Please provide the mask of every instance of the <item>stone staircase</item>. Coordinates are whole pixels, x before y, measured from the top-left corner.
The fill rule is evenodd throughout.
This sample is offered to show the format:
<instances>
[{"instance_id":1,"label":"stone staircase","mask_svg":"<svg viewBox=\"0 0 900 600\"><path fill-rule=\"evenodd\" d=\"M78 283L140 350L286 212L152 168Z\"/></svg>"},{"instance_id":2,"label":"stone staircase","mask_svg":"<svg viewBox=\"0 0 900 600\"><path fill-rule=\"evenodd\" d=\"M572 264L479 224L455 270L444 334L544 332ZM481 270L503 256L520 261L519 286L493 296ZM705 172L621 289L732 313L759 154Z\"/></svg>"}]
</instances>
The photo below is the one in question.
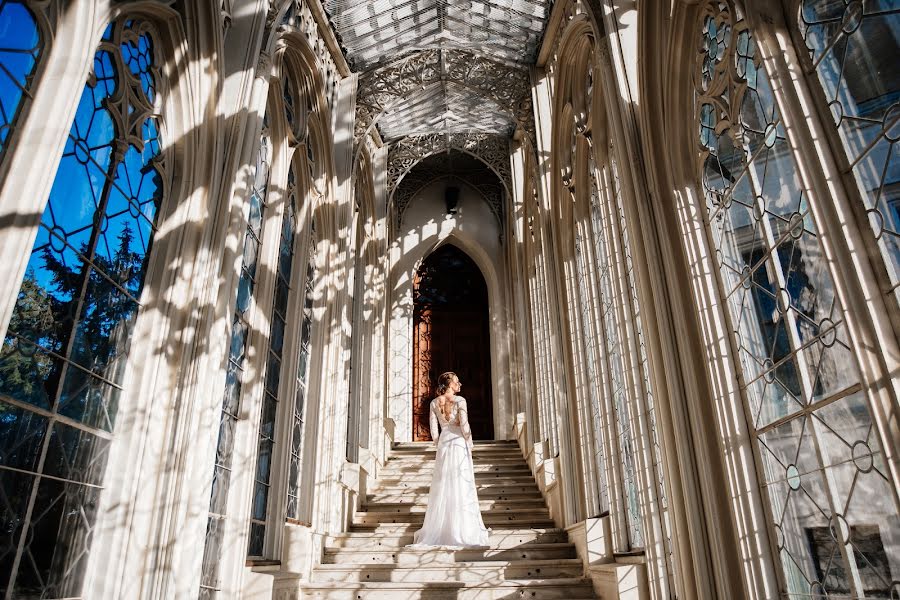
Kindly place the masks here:
<instances>
[{"instance_id":1,"label":"stone staircase","mask_svg":"<svg viewBox=\"0 0 900 600\"><path fill-rule=\"evenodd\" d=\"M474 452L475 477L484 521L492 530L489 549L455 551L407 549L424 518L435 453L431 443L397 443L377 483L356 515L348 533L327 539L322 565L316 568L309 583L303 585L303 598L335 600L548 600L553 599L584 600L596 598L589 580L584 577L583 566L564 530L555 527L542 497L516 443L503 441L476 442Z\"/></svg>"}]
</instances>

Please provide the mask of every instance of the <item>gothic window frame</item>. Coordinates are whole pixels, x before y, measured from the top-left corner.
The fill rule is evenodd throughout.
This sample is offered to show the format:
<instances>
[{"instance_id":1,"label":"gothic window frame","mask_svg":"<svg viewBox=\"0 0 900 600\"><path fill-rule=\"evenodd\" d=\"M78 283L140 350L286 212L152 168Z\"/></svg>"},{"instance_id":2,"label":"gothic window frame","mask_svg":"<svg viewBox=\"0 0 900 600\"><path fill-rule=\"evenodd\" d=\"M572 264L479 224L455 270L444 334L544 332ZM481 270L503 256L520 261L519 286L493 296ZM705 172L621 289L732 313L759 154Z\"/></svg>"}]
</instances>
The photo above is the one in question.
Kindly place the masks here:
<instances>
[{"instance_id":1,"label":"gothic window frame","mask_svg":"<svg viewBox=\"0 0 900 600\"><path fill-rule=\"evenodd\" d=\"M850 40L858 43L864 28L873 23L877 17L893 17L894 28L899 30L900 9L866 12L870 3L847 0L843 15L833 14L820 21L811 20L807 8L816 0L782 0L796 56L802 68L804 84L814 101L811 110L817 114L827 139L827 147L840 172L842 190L852 202L854 216L894 323L900 322L900 193L889 206L882 207L868 195L862 176L863 164L872 161L883 139L889 142L888 152L894 157L884 164L870 164L884 179L889 171L900 172L900 140L896 137L900 122L900 91L894 89L895 99L880 117L882 130L871 139L866 139L863 148L856 148L858 156L850 157L850 130L841 128L847 124L867 122L871 128L873 119L863 114L854 115L843 103L853 101L847 97L845 74L850 61L847 43L840 62L839 81L829 80L827 90L824 75L833 49L837 51ZM840 30L822 47L816 45L815 39L837 22ZM892 228L883 213L885 208L894 211ZM885 182L881 179L878 196L884 191ZM893 86L900 89L900 76ZM900 187L900 181L894 181L894 187Z\"/></svg>"},{"instance_id":2,"label":"gothic window frame","mask_svg":"<svg viewBox=\"0 0 900 600\"><path fill-rule=\"evenodd\" d=\"M825 510L832 511L829 522L843 541L834 544L852 575L852 586L860 586L859 561L855 557L851 539L852 525L843 516L853 498L841 509L839 484L834 481L834 471L842 464L854 464L865 474L876 468L874 465L864 470L858 465L868 456L873 461L884 451L872 405L875 401L872 388L867 388L860 358L859 341L856 338L855 324L847 322L850 311L841 297L851 283L842 279L838 267L831 260L821 276L830 285L835 302L831 313L838 320L830 329L823 325L805 341L799 332L798 317L787 318L795 310L803 318L803 313L793 305L798 301L788 290L793 276L793 266L785 275L780 251L789 233L796 240L809 228L814 236L813 249L829 257L834 248L819 232L827 228L822 217L834 209L816 195L815 185L810 184L803 172L816 168L797 146L792 133L796 120L805 118L790 109L792 97L797 92L783 85L785 74L777 70L782 65L772 62L771 48L777 48L772 31L759 23L749 23L743 8L730 0L727 2L704 1L697 12L698 19L690 30L692 48L698 62L691 88L695 136L691 140L695 148L696 208L701 213L707 254L713 272L707 276L715 282L715 303L725 303L721 310L725 320L722 333L729 342L731 358L737 368L736 383L741 406L739 409L747 429L758 481L750 493L757 495L765 517L766 542L771 552L772 571L775 573L781 592L787 589L788 579L799 584L798 577L807 577L786 547L788 538L772 514L771 489L782 483L795 491L803 489L817 507L802 480L821 477L824 492ZM730 210L735 201L742 175L732 185L726 185L726 192L707 192L702 174L707 150L723 136L731 136L732 129L744 136L733 142L733 156L740 158L742 171L750 172L757 168L753 163L766 150L763 147L771 148L781 139L788 150L781 155L787 158L789 176L795 178L798 197L812 196L812 202L803 201L791 216L791 219L775 236L771 230L767 196L772 193L765 188L765 179L751 173L745 180L754 194L759 194L752 207L753 218L763 223L760 240L764 244L762 256L731 278L738 282L738 288L728 281L725 258L716 242L716 233L712 224L716 215ZM733 310L737 305L728 296L739 289L740 282L754 283L756 273L765 268L765 278L775 280L778 286L772 302L781 307L779 314L785 315L790 352L746 381L746 357L739 352L745 343L753 344L746 335L735 331ZM822 440L832 434L839 440L843 440L822 415L827 408L838 408L855 397L861 398L861 407L867 409L869 433L866 443L867 452L857 457L854 444L853 460L837 464L832 457L821 458ZM787 361L798 360L801 407L760 424L752 411L749 387L767 378L766 373L773 373L773 380L780 376L774 372ZM766 459L765 451L756 441L778 427L800 422L804 428L800 435L795 436L801 445L807 419L817 458L811 463L798 468L795 463L804 459L801 447L794 462L786 467L783 480L767 480L767 476L774 466L772 458ZM803 354L820 340L838 340L846 349L851 370L856 372L856 378L842 384L843 388L818 393L818 374L814 382L807 383L808 374L806 373ZM743 89L751 89L755 93L770 97L772 102L766 106L765 131L759 128L759 144L750 156L747 156L741 142L751 143L755 138L744 133L753 129L752 116L744 115ZM809 580L803 593L824 593L824 581ZM796 566L793 577L785 572L788 564L782 552L786 552ZM893 495L889 491L887 503L897 509L896 490ZM717 163L725 164L725 155L717 144ZM885 477L889 489L896 486L889 471ZM843 327L842 340L830 330ZM706 34L708 53L699 40ZM722 72L735 69L736 76L724 76ZM790 492L780 502L787 507ZM823 342L830 349L836 342ZM722 104L715 99L719 94L724 100ZM782 194L771 200L783 201ZM727 15L721 23L717 20L723 14ZM723 166L717 173L727 173ZM793 214L801 215L795 222ZM752 298L753 307L760 308Z\"/></svg>"},{"instance_id":3,"label":"gothic window frame","mask_svg":"<svg viewBox=\"0 0 900 600\"><path fill-rule=\"evenodd\" d=\"M258 369L255 360L246 361L256 337L255 325L258 321L257 313L264 309L259 305L262 293L259 274L269 266L262 249L265 238L274 225L271 213L273 183L272 179L274 158L272 114L277 110L274 101L270 99L266 103L255 155L255 162L244 215L241 221L243 238L241 258L236 279L235 299L228 329L229 345L226 370L226 383L220 410L220 425L217 431L215 461L201 574L199 598L213 598L222 588L222 579L219 573L224 537L217 540L215 536L218 532L212 530L213 519L220 518L223 537L225 525L236 518L232 489L239 490L240 477L233 477L232 456L236 450L239 433L245 428L240 415L245 412L249 400L247 390L251 385L243 386L243 375L231 382L232 366L240 369L240 373L252 373ZM216 501L219 466L229 471L226 495ZM235 338L235 327L239 319L246 329L241 340ZM233 419L230 433L226 433L225 419ZM221 447L224 438L230 437L230 446ZM231 354L237 351L240 365ZM222 458L228 461L227 465L218 464ZM245 273L251 283L244 284ZM228 388L237 386L236 393ZM242 311L240 305L245 302L246 306ZM265 175L260 172L264 166Z\"/></svg>"},{"instance_id":4,"label":"gothic window frame","mask_svg":"<svg viewBox=\"0 0 900 600\"><path fill-rule=\"evenodd\" d=\"M607 111L602 81L608 55L594 47L592 26L584 15L577 15L559 35L557 59L550 65L555 76L549 78L556 97L551 168L562 238L561 260L579 262L578 235L588 241L580 251L589 282L565 285L567 294L575 298L578 309L570 318L574 346L572 354L576 375L587 376L592 368L584 364L590 355L596 356L595 376L603 385L581 385L582 390L595 388L600 398L575 396L581 412L590 407L599 430L589 432L602 447L603 467L594 467L596 481L606 481L607 511L612 527L614 553L639 551L646 554L653 596L674 597L676 576L667 498L665 461L656 426L657 416L638 293L639 284L632 260L633 245L641 240L630 240L633 229L627 219L634 210L633 192L614 171L616 163L621 164L620 145L614 141L621 135ZM622 435L618 423L629 423L633 481L627 490L620 467L623 463ZM601 344L608 324L618 336L619 366L610 365L609 349ZM614 404L610 377L615 370L621 378L622 405ZM604 292L598 267L605 256L609 290ZM612 305L607 314L602 314L600 299L607 295ZM590 451L589 444L582 442L580 452ZM590 504L590 494L586 490L584 500ZM592 353L585 350L588 344L594 347ZM629 520L625 507L631 505Z\"/></svg>"},{"instance_id":5,"label":"gothic window frame","mask_svg":"<svg viewBox=\"0 0 900 600\"><path fill-rule=\"evenodd\" d=\"M7 156L14 149L22 123L29 118L30 108L36 91L39 86L48 62L47 58L53 46L53 29L54 15L49 7L33 0L12 0L0 3L0 18L4 9L12 5L18 5L28 12L33 22L38 44L27 53L25 48L10 48L0 51L0 58L6 53L13 54L32 54L34 63L29 73L25 74L23 81L16 81L12 73L0 61L0 77L10 79L21 92L21 96L11 114L4 115L6 123L3 127L7 130L6 139L0 142L0 185L5 180Z\"/></svg>"},{"instance_id":6,"label":"gothic window frame","mask_svg":"<svg viewBox=\"0 0 900 600\"><path fill-rule=\"evenodd\" d=\"M275 56L276 76L270 84L276 98L274 102L278 109L273 118L281 132L277 152L279 189L284 193L279 218L283 220L289 197L297 200L290 281L291 285L287 310L272 440L276 449L268 463L269 489L263 520L247 519L264 523L264 536L258 546L262 552L251 554L249 537L246 555L251 562L273 560L280 555L285 531L285 523L309 526L311 522L308 505L312 498L303 498L297 518L288 517L288 490L290 486L293 439L293 417L299 386L297 371L306 303L310 301L317 306L319 302L318 278L309 282L306 257L313 252L318 243L314 216L326 196L315 187L314 174L307 152L318 140L322 117L315 99L315 77L299 54L299 50L293 43L286 43ZM299 469L299 478L309 477L310 451L309 418L304 418L302 424L302 462ZM251 421L258 432L264 409L261 385L257 388ZM305 417L310 406L309 397L316 358L311 354L307 366L306 395L303 409ZM294 118L301 121L290 122L284 93L288 86L294 95ZM317 310L311 306L313 320L310 324L311 345L319 344L315 338ZM297 116L296 107L301 106L302 114ZM258 453L253 451L254 460L259 461ZM324 178L325 168L323 164L320 176ZM309 298L310 284L314 295Z\"/></svg>"},{"instance_id":7,"label":"gothic window frame","mask_svg":"<svg viewBox=\"0 0 900 600\"><path fill-rule=\"evenodd\" d=\"M102 107L108 116L110 140L102 144L102 137L92 138L98 145L92 149L100 153L108 145L111 149L102 176L108 184L94 199L100 202L94 209L114 210L114 202L121 208L135 200L142 206L152 201L156 208L145 213L137 208L133 210L148 221L144 243L139 285L135 288L128 287L127 280L113 281L125 275L104 272L97 261L101 258L100 237L113 220L124 213L106 214L104 219L76 229L94 239L89 245L93 248L79 260L119 290L118 295L129 296L136 308L131 316L128 339L124 344L130 346L136 332L146 332L157 317L149 316L144 291L160 281L169 242L158 240L160 229L170 216L175 200L182 193L173 174L173 161L177 159L171 139L177 139L170 122L177 121L182 94L177 91L177 83L167 80L162 59L178 38L176 21L180 18L166 8L144 7L111 11L98 17L91 15L91 35L79 41L79 46L72 49L72 56L83 56L81 63L87 71L87 81L76 75L65 81L78 94L65 100L73 115L90 89L103 96L95 69L99 54L105 53L115 89L103 100ZM142 389L134 388L157 364L142 347L133 347L117 368L119 373L107 378L122 390L127 389L132 394L129 402L119 406L117 423L109 421L107 434L100 436L111 447L116 443L120 453L110 454L93 466L100 470L94 509L107 505L123 494L122 482L110 483L104 474L121 462L121 444L130 444L120 434L121 424L134 417L133 404L147 401ZM33 73L31 93L17 112L16 129L7 140L9 146L14 145L18 132L34 120L29 113L33 98L47 96L40 84L41 73L61 59L50 59L49 45ZM97 556L104 554L103 542L93 538L89 551L83 548L83 563L77 569L82 578L77 590L66 588L69 593L89 593L98 569ZM88 435L105 427L83 424L83 417L66 417L59 409L58 399L66 382L61 380L49 410L45 412L55 433L57 424ZM152 166L158 176L156 200L141 199L140 184L136 189L131 179L138 167L135 161ZM33 178L47 180L43 198L41 214L45 216L52 205L50 184L55 183L63 167L62 159L50 149L52 169ZM80 119L77 115L67 121L66 136L58 141L63 158L74 155L73 130ZM77 306L86 306L87 287L98 285L82 275L81 291L77 295ZM64 353L53 350L70 369L79 361L71 356L71 339ZM86 245L75 251L74 239L67 243L73 254L81 255ZM39 232L38 240L28 245L29 255L41 243ZM86 15L72 11L65 23ZM89 528L97 530L100 525L100 516L96 516ZM60 214L54 229L70 217ZM8 166L11 155L4 153L3 164ZM76 476L59 480L77 482ZM42 469L39 474L44 480L48 473ZM77 333L77 323L71 334L73 340ZM100 106L91 108L95 117ZM43 227L34 221L34 230ZM82 314L80 307L74 321ZM70 584L57 581L56 586ZM149 121L152 129L144 130ZM38 6L34 10L50 9ZM49 28L43 31L49 38Z\"/></svg>"}]
</instances>

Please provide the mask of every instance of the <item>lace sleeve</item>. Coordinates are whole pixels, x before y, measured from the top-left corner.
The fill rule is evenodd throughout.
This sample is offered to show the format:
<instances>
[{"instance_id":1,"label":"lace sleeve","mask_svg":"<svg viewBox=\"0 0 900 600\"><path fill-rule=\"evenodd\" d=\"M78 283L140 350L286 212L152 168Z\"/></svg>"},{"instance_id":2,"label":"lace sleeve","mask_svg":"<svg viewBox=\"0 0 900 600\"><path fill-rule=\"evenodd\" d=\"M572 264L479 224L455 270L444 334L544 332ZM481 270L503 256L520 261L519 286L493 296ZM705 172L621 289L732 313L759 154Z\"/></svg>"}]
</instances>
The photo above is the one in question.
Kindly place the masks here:
<instances>
[{"instance_id":1,"label":"lace sleeve","mask_svg":"<svg viewBox=\"0 0 900 600\"><path fill-rule=\"evenodd\" d=\"M460 399L458 402L458 411L460 427L462 431L469 449L472 450L474 445L473 442L471 430L468 418L468 414L467 403L465 399Z\"/></svg>"},{"instance_id":2,"label":"lace sleeve","mask_svg":"<svg viewBox=\"0 0 900 600\"><path fill-rule=\"evenodd\" d=\"M430 432L432 439L432 441L436 444L438 440L439 433L438 422L438 418L436 412L436 407L434 401L432 401L429 408L430 416Z\"/></svg>"}]
</instances>

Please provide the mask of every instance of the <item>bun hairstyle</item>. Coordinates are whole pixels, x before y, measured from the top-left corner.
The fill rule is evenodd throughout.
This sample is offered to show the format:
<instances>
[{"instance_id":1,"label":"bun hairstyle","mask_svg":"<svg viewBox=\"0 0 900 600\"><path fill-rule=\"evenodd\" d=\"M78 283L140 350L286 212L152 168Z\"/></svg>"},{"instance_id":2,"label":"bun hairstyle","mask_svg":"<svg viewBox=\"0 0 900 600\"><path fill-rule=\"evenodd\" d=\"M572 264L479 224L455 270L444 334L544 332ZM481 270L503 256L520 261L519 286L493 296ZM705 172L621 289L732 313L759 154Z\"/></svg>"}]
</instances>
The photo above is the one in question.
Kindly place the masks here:
<instances>
[{"instance_id":1,"label":"bun hairstyle","mask_svg":"<svg viewBox=\"0 0 900 600\"><path fill-rule=\"evenodd\" d=\"M444 394L453 380L453 378L457 375L453 372L448 371L440 375L437 380L437 388L436 388L438 395Z\"/></svg>"}]
</instances>

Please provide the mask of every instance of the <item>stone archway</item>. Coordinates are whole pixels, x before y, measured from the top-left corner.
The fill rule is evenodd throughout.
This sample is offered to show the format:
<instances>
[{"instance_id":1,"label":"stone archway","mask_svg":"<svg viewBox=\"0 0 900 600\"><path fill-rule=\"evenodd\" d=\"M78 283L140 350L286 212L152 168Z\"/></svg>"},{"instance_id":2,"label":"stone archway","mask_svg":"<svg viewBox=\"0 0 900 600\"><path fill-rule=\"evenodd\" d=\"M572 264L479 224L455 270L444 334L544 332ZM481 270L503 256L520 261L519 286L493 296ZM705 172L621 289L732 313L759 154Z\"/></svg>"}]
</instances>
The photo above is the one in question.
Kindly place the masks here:
<instances>
[{"instance_id":1,"label":"stone archway","mask_svg":"<svg viewBox=\"0 0 900 600\"><path fill-rule=\"evenodd\" d=\"M413 298L413 386L412 391L413 439L417 441L430 441L428 405L435 394L434 385L440 373L450 370L456 372L463 384L462 396L468 400L471 427L474 439L493 439L494 430L493 423L489 306L487 286L484 277L475 262L464 252L452 244L446 244L437 249L425 259L416 273Z\"/></svg>"}]
</instances>

